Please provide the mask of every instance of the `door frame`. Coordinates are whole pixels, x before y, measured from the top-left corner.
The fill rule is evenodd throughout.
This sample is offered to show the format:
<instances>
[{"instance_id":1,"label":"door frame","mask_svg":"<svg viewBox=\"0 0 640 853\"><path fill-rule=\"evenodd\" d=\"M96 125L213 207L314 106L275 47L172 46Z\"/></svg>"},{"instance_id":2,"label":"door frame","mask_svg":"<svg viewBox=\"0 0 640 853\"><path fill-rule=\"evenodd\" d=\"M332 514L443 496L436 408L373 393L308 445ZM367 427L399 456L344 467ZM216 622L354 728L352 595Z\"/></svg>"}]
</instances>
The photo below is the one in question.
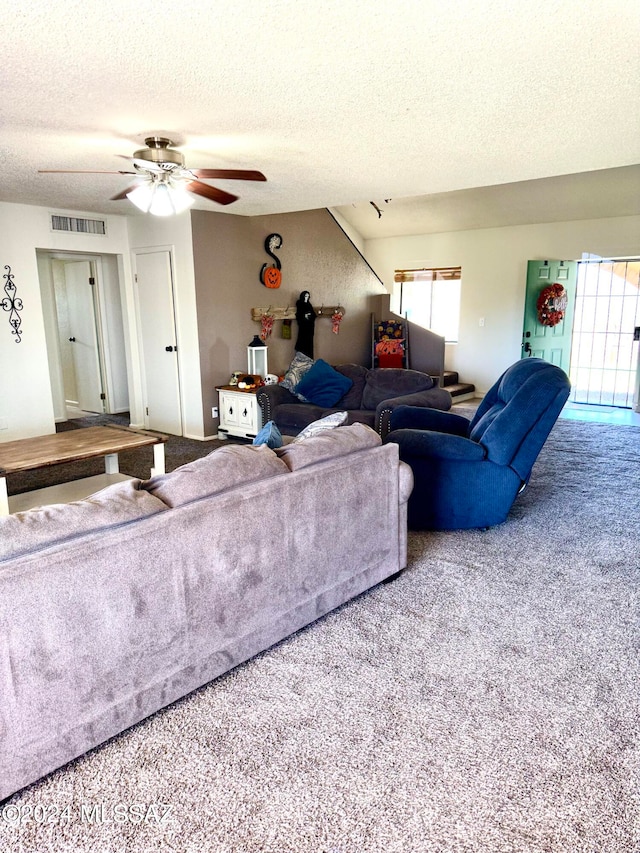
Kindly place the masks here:
<instances>
[{"instance_id":1,"label":"door frame","mask_svg":"<svg viewBox=\"0 0 640 853\"><path fill-rule=\"evenodd\" d=\"M58 261L64 265L66 283L68 293L69 283L67 276L67 264L83 263L88 265L89 279L93 279L90 292L91 296L90 302L93 312L92 322L95 332L95 352L97 364L97 377L99 385L99 395L101 403L101 411L94 414L103 414L110 409L110 402L111 398L106 377L105 339L101 314L101 307L99 295L102 270L98 259L75 257L62 259L58 258L50 258L51 262ZM73 358L77 384L79 374L77 353L73 352ZM79 394L77 404L78 408L82 410ZM65 403L68 403L65 388ZM67 306L74 300L67 300ZM93 409L87 410L93 412Z\"/></svg>"},{"instance_id":2,"label":"door frame","mask_svg":"<svg viewBox=\"0 0 640 853\"><path fill-rule=\"evenodd\" d=\"M633 390L631 404L627 406L623 406L615 403L599 402L591 402L577 401L581 405L587 405L625 409L636 411L640 411L640 353L636 347L636 360L635 373L633 379ZM623 257L602 257L591 255L584 257L577 261L578 267L578 273L577 284L580 285L580 269L581 265L587 269L590 265L605 264L623 264L636 263L640 262L640 254L638 255ZM611 302L607 301L607 309L609 313ZM573 388L569 399L573 402ZM609 301L613 297L609 293ZM620 372L627 372L620 368ZM592 339L596 333L592 333ZM572 338L573 336L573 326L572 328ZM605 369L604 365L601 366Z\"/></svg>"},{"instance_id":3,"label":"door frame","mask_svg":"<svg viewBox=\"0 0 640 853\"><path fill-rule=\"evenodd\" d=\"M102 283L103 273L102 254L42 248L36 248L36 255L39 260L39 282L45 323L51 392L54 403L54 419L56 423L66 420L66 404L62 374L62 356L58 337L59 325L53 287L53 272L52 261L70 262L85 261L91 263L96 281L94 295L94 306L96 318L96 333L98 340L98 358L102 380L105 406L109 411L111 402L115 399L112 379L108 362L108 342L104 333L105 300ZM43 279L40 262L46 264L49 280ZM129 397L131 397L130 383L127 381ZM121 275L118 288L122 291ZM128 376L130 369L126 355Z\"/></svg>"},{"instance_id":4,"label":"door frame","mask_svg":"<svg viewBox=\"0 0 640 853\"><path fill-rule=\"evenodd\" d=\"M171 302L173 313L173 320L177 353L176 363L177 367L178 397L180 408L179 416L181 435L185 436L186 430L185 407L182 358L183 352L182 342L180 338L180 321L178 303L176 296L176 279L175 274L176 268L175 247L171 245L158 245L131 249L131 264L135 312L136 340L138 349L142 399L141 403L145 429L149 428L147 410L147 384L142 333L142 325L140 321L140 307L137 277L137 259L138 255L154 254L160 252L167 252L169 256L171 283Z\"/></svg>"},{"instance_id":5,"label":"door frame","mask_svg":"<svg viewBox=\"0 0 640 853\"><path fill-rule=\"evenodd\" d=\"M619 257L602 257L584 253L582 257L567 261L576 264L576 297L579 278L580 265L586 265L596 263L621 263L639 260L639 255ZM635 386L631 407L624 407L613 404L599 403L581 403L581 405L602 406L614 408L627 409L634 411L640 411L640 351L637 357ZM567 375L571 375L573 348L573 330L575 319L575 304L569 314L571 323L569 331L571 338L571 345L569 349L569 363L566 371ZM525 304L523 326L523 334L521 354L521 358L527 357L525 350L525 339L524 335L527 309L527 295L528 291L527 280L525 280ZM535 263L545 263L544 259L534 260Z\"/></svg>"}]
</instances>

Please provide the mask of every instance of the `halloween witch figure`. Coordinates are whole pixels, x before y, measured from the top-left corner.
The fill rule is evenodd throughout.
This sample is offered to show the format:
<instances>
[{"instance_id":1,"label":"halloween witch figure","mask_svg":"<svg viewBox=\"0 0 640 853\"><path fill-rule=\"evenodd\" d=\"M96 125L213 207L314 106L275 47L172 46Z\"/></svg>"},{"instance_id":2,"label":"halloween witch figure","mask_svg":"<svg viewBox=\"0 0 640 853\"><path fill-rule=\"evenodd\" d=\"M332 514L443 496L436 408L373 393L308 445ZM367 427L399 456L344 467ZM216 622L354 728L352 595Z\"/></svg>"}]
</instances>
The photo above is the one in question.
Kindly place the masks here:
<instances>
[{"instance_id":1,"label":"halloween witch figure","mask_svg":"<svg viewBox=\"0 0 640 853\"><path fill-rule=\"evenodd\" d=\"M310 301L310 293L307 291L302 291L296 303L296 320L298 324L298 335L295 346L296 350L301 352L313 359L313 343L316 314Z\"/></svg>"}]
</instances>

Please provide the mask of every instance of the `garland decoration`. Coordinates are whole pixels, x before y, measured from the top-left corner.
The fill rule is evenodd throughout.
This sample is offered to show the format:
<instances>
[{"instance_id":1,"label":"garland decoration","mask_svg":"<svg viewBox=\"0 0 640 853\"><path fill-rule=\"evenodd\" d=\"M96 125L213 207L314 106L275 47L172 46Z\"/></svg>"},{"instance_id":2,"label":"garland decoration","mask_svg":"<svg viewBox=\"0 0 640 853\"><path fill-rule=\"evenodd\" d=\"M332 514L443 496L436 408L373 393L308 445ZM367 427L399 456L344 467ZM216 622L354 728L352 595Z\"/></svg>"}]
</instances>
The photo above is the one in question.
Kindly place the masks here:
<instances>
[{"instance_id":1,"label":"garland decoration","mask_svg":"<svg viewBox=\"0 0 640 853\"><path fill-rule=\"evenodd\" d=\"M557 325L563 320L567 306L567 294L565 288L559 283L554 283L543 288L537 300L537 313L538 321L541 325L552 327Z\"/></svg>"},{"instance_id":2,"label":"garland decoration","mask_svg":"<svg viewBox=\"0 0 640 853\"><path fill-rule=\"evenodd\" d=\"M340 324L342 320L344 315L343 311L337 310L331 315L332 327L332 332L337 335L340 329Z\"/></svg>"},{"instance_id":3,"label":"garland decoration","mask_svg":"<svg viewBox=\"0 0 640 853\"><path fill-rule=\"evenodd\" d=\"M263 342L266 342L269 337L271 336L273 328L274 320L275 319L273 314L267 312L261 315L261 328L260 337Z\"/></svg>"}]
</instances>

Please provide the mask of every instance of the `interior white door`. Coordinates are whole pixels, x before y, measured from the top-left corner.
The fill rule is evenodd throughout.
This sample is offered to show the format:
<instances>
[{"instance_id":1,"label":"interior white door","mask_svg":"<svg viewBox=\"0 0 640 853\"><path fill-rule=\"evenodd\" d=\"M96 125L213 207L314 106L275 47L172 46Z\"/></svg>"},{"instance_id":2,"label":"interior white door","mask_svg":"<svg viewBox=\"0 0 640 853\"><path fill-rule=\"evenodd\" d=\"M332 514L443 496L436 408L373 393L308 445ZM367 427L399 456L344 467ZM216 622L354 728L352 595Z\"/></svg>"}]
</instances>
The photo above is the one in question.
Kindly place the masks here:
<instances>
[{"instance_id":1,"label":"interior white door","mask_svg":"<svg viewBox=\"0 0 640 853\"><path fill-rule=\"evenodd\" d=\"M145 422L147 428L175 435L183 435L174 302L174 294L171 255L167 249L147 252L136 252L135 256L138 320L140 332L143 367Z\"/></svg>"},{"instance_id":2,"label":"interior white door","mask_svg":"<svg viewBox=\"0 0 640 853\"><path fill-rule=\"evenodd\" d=\"M94 295L95 280L92 275L92 267L88 260L64 263L67 301L69 340L74 363L78 406L82 410L99 413L104 411L103 385L100 366Z\"/></svg>"}]
</instances>

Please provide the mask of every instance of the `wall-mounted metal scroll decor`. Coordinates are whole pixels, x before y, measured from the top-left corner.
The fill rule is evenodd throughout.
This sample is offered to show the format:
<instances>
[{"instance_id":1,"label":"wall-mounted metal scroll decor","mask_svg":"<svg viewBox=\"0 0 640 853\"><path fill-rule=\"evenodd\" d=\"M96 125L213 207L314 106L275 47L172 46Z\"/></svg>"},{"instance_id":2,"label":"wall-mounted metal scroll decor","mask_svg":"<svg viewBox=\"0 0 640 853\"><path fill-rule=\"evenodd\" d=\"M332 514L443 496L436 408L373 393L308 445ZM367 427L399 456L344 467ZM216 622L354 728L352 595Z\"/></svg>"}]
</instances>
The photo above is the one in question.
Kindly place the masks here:
<instances>
[{"instance_id":1,"label":"wall-mounted metal scroll decor","mask_svg":"<svg viewBox=\"0 0 640 853\"><path fill-rule=\"evenodd\" d=\"M275 265L269 266L266 262L262 267L260 273L260 281L268 288L279 288L282 280L281 265L281 261L273 252L282 247L282 236L276 233L272 233L267 236L264 243L266 253L275 261Z\"/></svg>"},{"instance_id":2,"label":"wall-mounted metal scroll decor","mask_svg":"<svg viewBox=\"0 0 640 853\"><path fill-rule=\"evenodd\" d=\"M21 323L21 318L19 314L23 309L22 299L17 296L17 289L13 280L14 276L9 265L4 265L7 272L2 277L7 280L4 286L4 290L7 295L0 300L0 305L4 311L9 312L9 323L12 328L12 334L15 335L15 343L21 342L21 333L20 329Z\"/></svg>"}]
</instances>

